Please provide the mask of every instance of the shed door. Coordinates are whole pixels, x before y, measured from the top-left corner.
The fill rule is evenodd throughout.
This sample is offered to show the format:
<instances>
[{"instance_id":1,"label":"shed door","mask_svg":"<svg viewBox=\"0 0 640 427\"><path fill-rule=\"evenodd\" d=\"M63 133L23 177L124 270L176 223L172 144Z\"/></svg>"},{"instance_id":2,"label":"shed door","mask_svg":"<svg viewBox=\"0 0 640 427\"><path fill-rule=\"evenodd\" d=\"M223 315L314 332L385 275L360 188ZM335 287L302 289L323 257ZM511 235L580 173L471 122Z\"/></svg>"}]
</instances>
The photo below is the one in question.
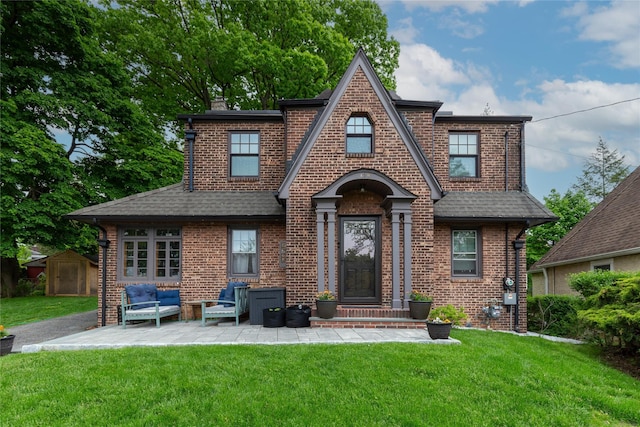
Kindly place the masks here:
<instances>
[{"instance_id":1,"label":"shed door","mask_svg":"<svg viewBox=\"0 0 640 427\"><path fill-rule=\"evenodd\" d=\"M62 261L57 263L57 269L54 281L54 289L56 295L74 295L85 294L84 278L84 274L81 274L82 264L75 262L66 262Z\"/></svg>"}]
</instances>

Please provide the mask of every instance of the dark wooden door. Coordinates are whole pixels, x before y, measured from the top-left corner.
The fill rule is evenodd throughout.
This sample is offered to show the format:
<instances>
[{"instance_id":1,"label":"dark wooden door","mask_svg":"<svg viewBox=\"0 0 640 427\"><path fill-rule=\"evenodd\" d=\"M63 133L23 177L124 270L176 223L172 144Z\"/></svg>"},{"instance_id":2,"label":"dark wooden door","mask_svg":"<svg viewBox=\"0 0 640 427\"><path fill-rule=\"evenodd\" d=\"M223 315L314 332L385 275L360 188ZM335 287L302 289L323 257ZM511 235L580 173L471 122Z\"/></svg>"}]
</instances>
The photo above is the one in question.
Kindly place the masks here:
<instances>
[{"instance_id":1,"label":"dark wooden door","mask_svg":"<svg viewBox=\"0 0 640 427\"><path fill-rule=\"evenodd\" d=\"M341 237L340 244L340 290L339 295L341 303L362 303L376 304L381 302L380 275L380 217L341 217L340 222Z\"/></svg>"}]
</instances>

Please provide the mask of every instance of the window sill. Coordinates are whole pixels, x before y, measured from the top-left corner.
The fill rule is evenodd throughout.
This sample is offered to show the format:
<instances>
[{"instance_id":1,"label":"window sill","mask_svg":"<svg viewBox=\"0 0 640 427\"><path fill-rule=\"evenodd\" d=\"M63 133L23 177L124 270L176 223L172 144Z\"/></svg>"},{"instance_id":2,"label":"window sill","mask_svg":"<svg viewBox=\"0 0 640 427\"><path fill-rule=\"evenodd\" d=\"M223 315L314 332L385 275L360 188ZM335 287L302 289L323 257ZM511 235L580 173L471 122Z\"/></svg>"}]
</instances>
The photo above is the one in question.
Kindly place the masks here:
<instances>
[{"instance_id":1,"label":"window sill","mask_svg":"<svg viewBox=\"0 0 640 427\"><path fill-rule=\"evenodd\" d=\"M482 178L478 177L451 177L452 176L449 177L450 181L456 181L475 182L481 182L482 180Z\"/></svg>"},{"instance_id":2,"label":"window sill","mask_svg":"<svg viewBox=\"0 0 640 427\"><path fill-rule=\"evenodd\" d=\"M255 182L259 181L259 177L230 177L227 179L231 182Z\"/></svg>"}]
</instances>

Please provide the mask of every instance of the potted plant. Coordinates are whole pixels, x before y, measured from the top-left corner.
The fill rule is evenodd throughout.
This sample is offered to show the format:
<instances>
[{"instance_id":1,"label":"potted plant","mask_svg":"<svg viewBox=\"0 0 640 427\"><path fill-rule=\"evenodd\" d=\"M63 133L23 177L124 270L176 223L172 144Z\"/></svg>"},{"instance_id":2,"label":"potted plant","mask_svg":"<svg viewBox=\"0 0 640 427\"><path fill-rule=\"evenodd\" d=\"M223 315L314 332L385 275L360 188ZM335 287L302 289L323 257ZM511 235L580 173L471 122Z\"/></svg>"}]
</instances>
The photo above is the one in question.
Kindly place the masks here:
<instances>
[{"instance_id":1,"label":"potted plant","mask_svg":"<svg viewBox=\"0 0 640 427\"><path fill-rule=\"evenodd\" d=\"M285 326L286 320L286 312L284 308L278 307L271 308L267 308L263 309L263 326L268 328L275 327L281 327Z\"/></svg>"},{"instance_id":2,"label":"potted plant","mask_svg":"<svg viewBox=\"0 0 640 427\"><path fill-rule=\"evenodd\" d=\"M433 301L432 297L421 291L416 290L412 290L409 296L409 304L410 316L415 319L423 320L427 319L431 308L432 301Z\"/></svg>"},{"instance_id":3,"label":"potted plant","mask_svg":"<svg viewBox=\"0 0 640 427\"><path fill-rule=\"evenodd\" d=\"M338 303L334 294L330 290L326 290L316 295L316 302L317 316L321 318L329 319L334 317L336 313Z\"/></svg>"},{"instance_id":4,"label":"potted plant","mask_svg":"<svg viewBox=\"0 0 640 427\"><path fill-rule=\"evenodd\" d=\"M11 353L15 336L16 335L8 334L3 325L0 325L0 356L3 356L7 354Z\"/></svg>"},{"instance_id":5,"label":"potted plant","mask_svg":"<svg viewBox=\"0 0 640 427\"><path fill-rule=\"evenodd\" d=\"M467 316L464 312L464 308L457 309L452 305L450 304L445 306L437 307L432 310L426 323L427 329L429 334L432 339L448 339L451 329L453 325L460 326Z\"/></svg>"}]
</instances>

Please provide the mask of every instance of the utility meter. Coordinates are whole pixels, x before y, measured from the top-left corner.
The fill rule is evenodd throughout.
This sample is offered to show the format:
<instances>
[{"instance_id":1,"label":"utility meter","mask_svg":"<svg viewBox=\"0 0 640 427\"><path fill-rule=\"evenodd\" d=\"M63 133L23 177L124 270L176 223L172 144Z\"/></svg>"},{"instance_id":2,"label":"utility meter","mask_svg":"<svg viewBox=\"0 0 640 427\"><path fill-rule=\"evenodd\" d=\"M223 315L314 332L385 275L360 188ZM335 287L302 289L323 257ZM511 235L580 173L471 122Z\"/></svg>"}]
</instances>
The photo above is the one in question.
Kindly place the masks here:
<instances>
[{"instance_id":1,"label":"utility meter","mask_svg":"<svg viewBox=\"0 0 640 427\"><path fill-rule=\"evenodd\" d=\"M515 283L513 279L509 277L505 277L503 280L503 284L504 290L509 292L513 291L513 290Z\"/></svg>"}]
</instances>

